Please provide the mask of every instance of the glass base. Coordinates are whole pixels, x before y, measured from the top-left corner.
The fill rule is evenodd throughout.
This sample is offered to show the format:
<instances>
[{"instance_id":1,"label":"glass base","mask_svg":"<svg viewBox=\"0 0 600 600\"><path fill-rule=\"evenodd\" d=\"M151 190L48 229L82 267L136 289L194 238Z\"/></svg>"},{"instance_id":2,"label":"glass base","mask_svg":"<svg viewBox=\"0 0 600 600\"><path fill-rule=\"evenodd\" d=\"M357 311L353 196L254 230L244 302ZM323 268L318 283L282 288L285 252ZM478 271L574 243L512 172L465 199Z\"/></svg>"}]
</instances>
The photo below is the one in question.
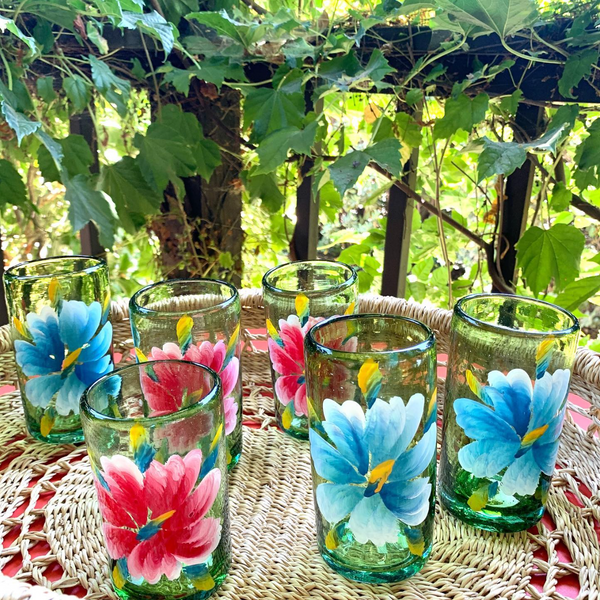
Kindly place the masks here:
<instances>
[{"instance_id":1,"label":"glass base","mask_svg":"<svg viewBox=\"0 0 600 600\"><path fill-rule=\"evenodd\" d=\"M58 432L52 432L45 436L42 435L39 430L34 430L28 424L28 430L31 436L41 442L55 444L76 444L84 441L83 431L80 429L72 431Z\"/></svg>"},{"instance_id":2,"label":"glass base","mask_svg":"<svg viewBox=\"0 0 600 600\"><path fill-rule=\"evenodd\" d=\"M499 533L513 533L527 530L537 524L543 515L545 507L539 501L532 498L531 506L527 506L526 502L519 503L518 514L503 514L498 511L489 510L473 511L466 502L458 498L455 494L448 492L440 485L439 494L441 505L450 513L463 522L476 528Z\"/></svg>"},{"instance_id":3,"label":"glass base","mask_svg":"<svg viewBox=\"0 0 600 600\"><path fill-rule=\"evenodd\" d=\"M119 590L113 582L113 588L117 596L124 600L169 600L173 599L182 600L205 600L213 595L227 577L227 573L223 573L221 576L214 578L215 586L207 591L202 590L194 591L186 595L185 592L162 592L158 589L154 592L144 591L141 587L130 584L126 584Z\"/></svg>"},{"instance_id":4,"label":"glass base","mask_svg":"<svg viewBox=\"0 0 600 600\"><path fill-rule=\"evenodd\" d=\"M414 556L414 559L409 562L395 568L389 567L385 570L378 571L370 570L362 570L339 562L326 552L322 552L321 555L326 564L341 575L350 580L358 582L376 584L391 583L401 581L410 578L420 571L428 560L431 550L431 546L424 552L423 556Z\"/></svg>"}]
</instances>

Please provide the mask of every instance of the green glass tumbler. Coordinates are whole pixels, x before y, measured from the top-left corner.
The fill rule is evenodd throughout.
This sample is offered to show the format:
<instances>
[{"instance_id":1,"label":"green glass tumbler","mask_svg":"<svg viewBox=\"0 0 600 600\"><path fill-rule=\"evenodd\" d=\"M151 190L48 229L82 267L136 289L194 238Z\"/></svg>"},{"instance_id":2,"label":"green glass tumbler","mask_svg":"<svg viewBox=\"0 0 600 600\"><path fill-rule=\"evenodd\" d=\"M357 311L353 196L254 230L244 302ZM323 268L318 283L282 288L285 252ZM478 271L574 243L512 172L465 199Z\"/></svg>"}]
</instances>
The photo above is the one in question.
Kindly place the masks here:
<instances>
[{"instance_id":1,"label":"green glass tumbler","mask_svg":"<svg viewBox=\"0 0 600 600\"><path fill-rule=\"evenodd\" d=\"M4 275L7 305L11 321L18 379L27 427L32 436L41 441L55 443L75 443L83 440L79 414L80 398L86 388L100 377L113 370L112 345L112 326L109 321L110 295L108 268L103 260L87 256L65 256L48 258L19 264L8 269Z\"/></svg>"},{"instance_id":2,"label":"green glass tumbler","mask_svg":"<svg viewBox=\"0 0 600 600\"><path fill-rule=\"evenodd\" d=\"M310 444L318 547L325 562L347 578L361 582L382 583L402 580L416 574L423 566L431 553L435 508L436 452L436 344L432 331L420 322L398 316L354 315L334 318L315 325L308 333L305 342Z\"/></svg>"},{"instance_id":3,"label":"green glass tumbler","mask_svg":"<svg viewBox=\"0 0 600 600\"><path fill-rule=\"evenodd\" d=\"M444 412L443 435L439 482L441 503L446 509L464 522L483 529L500 532L524 531L537 523L543 514L554 469L566 408L571 372L578 344L579 326L577 319L566 310L545 302L526 297L498 294L480 294L464 297L456 304L453 315Z\"/></svg>"},{"instance_id":4,"label":"green glass tumbler","mask_svg":"<svg viewBox=\"0 0 600 600\"><path fill-rule=\"evenodd\" d=\"M217 372L222 379L223 397L228 454L228 462L230 470L239 461L242 450L242 382L240 369L241 347L240 325L241 307L238 293L235 287L223 281L208 279L164 281L145 287L134 294L130 301L130 319L134 343L138 360L184 359L207 366Z\"/></svg>"},{"instance_id":5,"label":"green glass tumbler","mask_svg":"<svg viewBox=\"0 0 600 600\"><path fill-rule=\"evenodd\" d=\"M81 418L102 519L102 528L108 553L113 586L117 595L125 599L149 599L156 598L201 600L210 596L225 579L230 565L230 546L226 449L220 379L215 371L180 359L132 364L103 377L85 391L81 405Z\"/></svg>"},{"instance_id":6,"label":"green glass tumbler","mask_svg":"<svg viewBox=\"0 0 600 600\"><path fill-rule=\"evenodd\" d=\"M351 266L333 261L317 260L292 262L271 269L263 276L263 295L267 321L268 343L275 400L275 412L278 424L285 433L300 439L308 439L308 429L303 341L308 331L314 324L333 316L353 313L356 309L357 293L357 273Z\"/></svg>"}]
</instances>

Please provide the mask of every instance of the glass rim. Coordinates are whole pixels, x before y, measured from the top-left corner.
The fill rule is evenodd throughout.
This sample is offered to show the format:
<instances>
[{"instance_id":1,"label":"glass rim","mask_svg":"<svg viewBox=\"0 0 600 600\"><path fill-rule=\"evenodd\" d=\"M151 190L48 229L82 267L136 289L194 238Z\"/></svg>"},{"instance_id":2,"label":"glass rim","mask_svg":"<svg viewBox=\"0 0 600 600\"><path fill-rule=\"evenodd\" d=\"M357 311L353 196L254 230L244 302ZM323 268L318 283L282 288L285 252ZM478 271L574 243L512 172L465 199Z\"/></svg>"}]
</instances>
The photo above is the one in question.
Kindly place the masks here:
<instances>
[{"instance_id":1,"label":"glass rim","mask_svg":"<svg viewBox=\"0 0 600 600\"><path fill-rule=\"evenodd\" d=\"M516 337L541 337L556 336L563 337L574 333L580 330L580 325L578 320L571 312L564 308L543 300L515 294L489 293L478 293L465 296L457 301L453 312L459 319L470 324L493 333L506 334ZM489 299L512 299L520 302L524 304L535 305L553 310L554 312L567 317L571 322L571 326L565 329L559 329L544 331L514 329L501 325L481 320L468 314L462 306L476 300Z\"/></svg>"},{"instance_id":2,"label":"glass rim","mask_svg":"<svg viewBox=\"0 0 600 600\"><path fill-rule=\"evenodd\" d=\"M321 354L336 357L349 359L358 356L365 356L372 358L397 355L411 357L417 354L424 354L435 346L436 340L433 330L420 321L400 315L371 313L360 313L358 314L346 315L331 317L315 325L307 332L306 339L309 344L313 346L315 350ZM415 344L398 349L377 351L353 351L333 349L317 341L314 336L315 332L328 326L340 322L354 320L373 320L376 319L394 321L401 321L413 324L423 331L425 335L423 340Z\"/></svg>"},{"instance_id":3,"label":"glass rim","mask_svg":"<svg viewBox=\"0 0 600 600\"><path fill-rule=\"evenodd\" d=\"M129 301L129 307L130 313L133 312L146 316L163 317L168 317L181 316L189 314L199 314L227 308L239 298L239 293L237 289L234 285L219 279L203 278L187 279L182 278L178 279L163 280L143 287L133 294ZM139 304L138 299L145 294L153 291L158 288L171 286L184 283L209 283L227 287L230 291L232 295L222 301L207 307L188 310L169 311L152 309ZM187 294L181 298L192 294Z\"/></svg>"},{"instance_id":4,"label":"glass rim","mask_svg":"<svg viewBox=\"0 0 600 600\"><path fill-rule=\"evenodd\" d=\"M67 255L65 256L55 256L20 262L6 269L3 277L21 281L34 280L41 280L51 278L60 278L70 276L79 273L84 273L91 274L104 267L108 267L105 259L100 257L89 255ZM21 275L17 274L18 269L25 269L31 265L38 265L44 263L57 263L60 261L70 261L74 262L78 260L89 260L94 261L94 264L84 268L61 273L51 273L40 275L29 275L25 274Z\"/></svg>"},{"instance_id":5,"label":"glass rim","mask_svg":"<svg viewBox=\"0 0 600 600\"><path fill-rule=\"evenodd\" d=\"M222 386L219 375L211 368L196 362L177 359L162 359L164 360L148 361L134 363L120 367L101 377L93 383L83 392L80 402L80 412L90 419L120 426L130 426L135 423L149 426L160 424L168 424L196 414L208 403L221 394ZM193 366L201 369L210 375L213 380L213 386L206 396L197 402L172 413L151 417L117 417L101 413L90 405L88 397L94 390L110 378L121 374L122 372L135 369L139 370L142 365L176 363Z\"/></svg>"},{"instance_id":6,"label":"glass rim","mask_svg":"<svg viewBox=\"0 0 600 600\"><path fill-rule=\"evenodd\" d=\"M270 269L263 275L262 284L265 289L272 293L285 296L295 296L299 293L303 293L308 297L332 293L337 293L345 290L352 286L357 281L358 275L356 269L352 266L339 261L324 259L318 259L314 260L309 260L291 261L274 267ZM302 265L313 266L318 264L340 267L350 273L344 282L331 286L321 290L287 290L276 286L271 283L270 279L275 272L298 265Z\"/></svg>"}]
</instances>

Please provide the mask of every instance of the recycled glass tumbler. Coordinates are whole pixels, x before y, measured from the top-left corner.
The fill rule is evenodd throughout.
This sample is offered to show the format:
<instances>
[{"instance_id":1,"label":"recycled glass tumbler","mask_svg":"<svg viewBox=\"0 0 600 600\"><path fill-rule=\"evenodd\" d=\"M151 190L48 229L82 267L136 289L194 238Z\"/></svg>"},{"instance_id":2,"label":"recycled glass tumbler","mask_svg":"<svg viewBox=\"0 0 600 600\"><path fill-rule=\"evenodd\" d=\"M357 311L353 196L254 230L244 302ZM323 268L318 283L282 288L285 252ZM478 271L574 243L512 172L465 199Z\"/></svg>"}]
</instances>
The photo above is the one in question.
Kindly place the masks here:
<instances>
[{"instance_id":1,"label":"recycled glass tumbler","mask_svg":"<svg viewBox=\"0 0 600 600\"><path fill-rule=\"evenodd\" d=\"M278 423L282 430L295 438L304 439L308 438L307 403L303 342L308 330L314 325L331 316L354 312L357 298L357 273L351 266L333 261L319 260L291 262L271 269L263 276L263 295L267 320L268 342L275 401L275 412Z\"/></svg>"},{"instance_id":2,"label":"recycled glass tumbler","mask_svg":"<svg viewBox=\"0 0 600 600\"><path fill-rule=\"evenodd\" d=\"M163 281L140 289L130 300L130 321L138 361L150 360L183 359L208 366L218 373L222 380L225 423L225 432L227 436L228 462L230 470L238 462L242 451L242 386L240 368L241 347L240 328L241 305L236 287L222 281L209 279Z\"/></svg>"},{"instance_id":3,"label":"recycled glass tumbler","mask_svg":"<svg viewBox=\"0 0 600 600\"><path fill-rule=\"evenodd\" d=\"M334 318L315 325L308 333L305 344L310 444L318 547L325 562L347 578L363 582L380 583L398 581L412 576L422 568L431 553L435 505L436 457L436 344L432 331L420 322L398 316L354 315Z\"/></svg>"},{"instance_id":4,"label":"recycled glass tumbler","mask_svg":"<svg viewBox=\"0 0 600 600\"><path fill-rule=\"evenodd\" d=\"M19 264L8 269L4 275L6 298L11 321L18 379L27 428L32 436L41 441L55 443L75 443L83 440L79 412L80 398L86 388L100 377L113 370L112 345L112 326L109 321L110 297L108 268L103 260L88 256L65 256L48 258Z\"/></svg>"},{"instance_id":5,"label":"recycled glass tumbler","mask_svg":"<svg viewBox=\"0 0 600 600\"><path fill-rule=\"evenodd\" d=\"M118 596L127 599L172 598L201 600L211 595L226 577L230 562L230 548L226 449L220 380L215 372L204 366L179 360L148 362L126 366L100 379L86 391L82 399L81 415L102 521L102 528L108 553L113 586Z\"/></svg>"},{"instance_id":6,"label":"recycled glass tumbler","mask_svg":"<svg viewBox=\"0 0 600 600\"><path fill-rule=\"evenodd\" d=\"M525 297L497 294L481 294L463 297L456 305L453 313L443 429L443 443L440 464L440 492L442 505L458 518L479 528L500 532L511 532L525 530L537 523L543 514L554 469L566 408L571 372L578 343L579 327L577 319L566 310L545 302Z\"/></svg>"}]
</instances>

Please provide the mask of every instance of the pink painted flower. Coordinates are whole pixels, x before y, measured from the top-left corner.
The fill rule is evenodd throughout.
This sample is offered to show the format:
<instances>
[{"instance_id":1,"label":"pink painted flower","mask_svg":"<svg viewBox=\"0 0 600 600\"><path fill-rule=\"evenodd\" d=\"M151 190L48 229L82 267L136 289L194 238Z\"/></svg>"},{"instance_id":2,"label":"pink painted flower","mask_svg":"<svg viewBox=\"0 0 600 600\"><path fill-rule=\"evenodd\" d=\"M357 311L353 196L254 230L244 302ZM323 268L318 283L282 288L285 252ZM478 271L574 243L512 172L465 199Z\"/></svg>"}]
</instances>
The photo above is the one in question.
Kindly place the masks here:
<instances>
[{"instance_id":1,"label":"pink painted flower","mask_svg":"<svg viewBox=\"0 0 600 600\"><path fill-rule=\"evenodd\" d=\"M221 483L221 471L213 468L195 488L202 462L202 452L194 449L183 458L178 455L172 455L164 465L154 459L143 475L133 461L122 455L101 458L102 471L100 478L94 478L103 520L103 530L109 555L115 560L125 559L132 579L142 578L151 584L157 583L164 574L170 581L179 577L182 567L205 563L219 544L221 533L221 523L219 518L205 517L216 499Z\"/></svg>"},{"instance_id":2,"label":"pink painted flower","mask_svg":"<svg viewBox=\"0 0 600 600\"><path fill-rule=\"evenodd\" d=\"M273 339L269 337L268 346L274 370L280 375L275 382L275 391L280 402L286 406L293 400L294 412L298 415L306 415L308 412L306 395L304 349L304 338L308 330L323 319L310 317L303 328L300 324L300 319L295 315L289 315L287 320L279 319L279 334L283 346L279 344Z\"/></svg>"},{"instance_id":3,"label":"pink painted flower","mask_svg":"<svg viewBox=\"0 0 600 600\"><path fill-rule=\"evenodd\" d=\"M223 369L226 353L226 346L224 342L220 341L213 345L208 340L198 345L191 345L183 356L178 345L173 343L166 343L162 349L154 347L149 356L149 360L187 360L204 365L212 369L220 375L222 382L222 388L226 434L229 435L235 428L237 421L237 415L238 405L233 396L231 395L238 381L239 375L239 360L235 355ZM148 403L152 406L154 399L148 398Z\"/></svg>"}]
</instances>

